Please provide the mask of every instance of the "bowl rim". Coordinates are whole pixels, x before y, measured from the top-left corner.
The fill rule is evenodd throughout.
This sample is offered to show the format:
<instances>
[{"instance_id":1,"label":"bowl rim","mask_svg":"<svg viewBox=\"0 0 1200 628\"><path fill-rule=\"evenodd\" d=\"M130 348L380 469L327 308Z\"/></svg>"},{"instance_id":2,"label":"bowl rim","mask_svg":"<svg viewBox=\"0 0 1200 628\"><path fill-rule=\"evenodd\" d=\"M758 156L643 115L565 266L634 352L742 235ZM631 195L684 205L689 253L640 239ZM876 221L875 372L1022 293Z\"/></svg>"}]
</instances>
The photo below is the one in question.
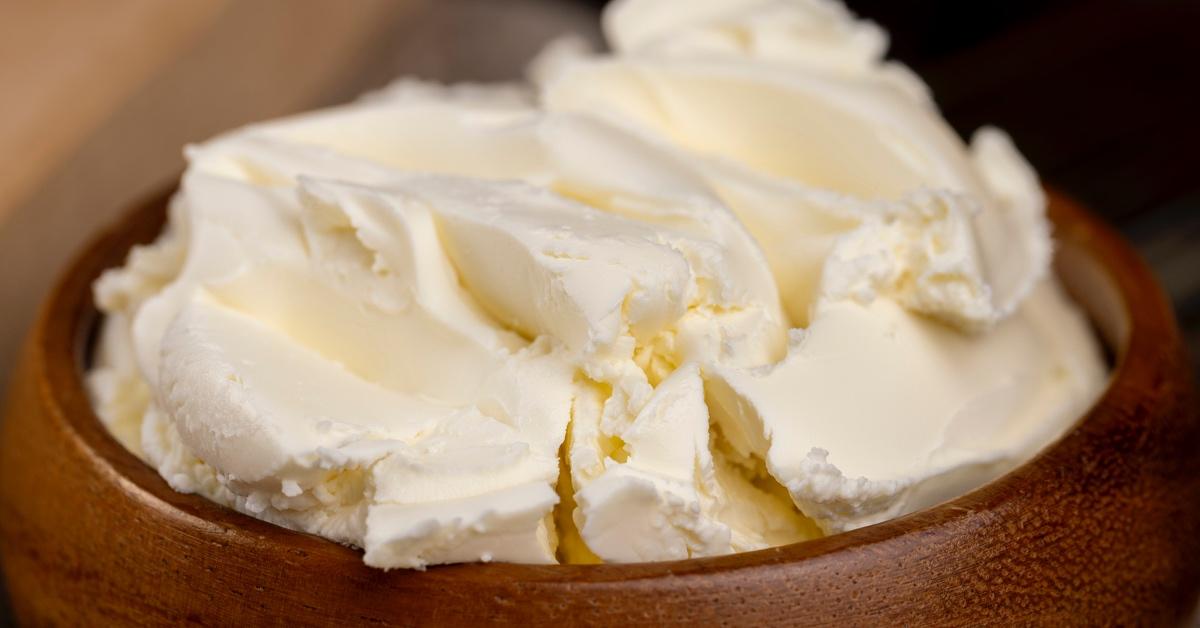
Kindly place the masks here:
<instances>
[{"instance_id":1,"label":"bowl rim","mask_svg":"<svg viewBox=\"0 0 1200 628\"><path fill-rule=\"evenodd\" d=\"M1114 287L1127 327L1114 342L1114 360L1105 390L1065 433L1025 463L986 484L941 504L862 528L798 543L735 554L670 561L589 565L567 564L471 563L431 566L425 577L452 578L494 577L497 570L510 582L599 583L733 572L814 559L852 548L862 548L903 536L919 534L982 512L1001 511L1008 497L1025 492L1029 483L1039 481L1037 470L1074 459L1090 431L1105 428L1097 423L1115 420L1096 409L1114 401L1141 394L1161 376L1152 360L1155 346L1180 343L1172 308L1147 265L1117 233L1064 194L1048 188L1048 213L1055 227L1056 243L1080 250ZM175 184L137 204L89 242L60 275L44 305L33 334L40 398L51 413L73 432L73 442L91 459L97 470L121 487L125 494L183 525L221 533L227 538L257 544L280 544L306 552L323 553L350 569L364 568L360 551L317 536L267 523L197 495L177 493L155 471L120 444L109 432L94 412L82 378L98 314L94 306L91 285L103 270L122 263L131 245L151 241L161 230ZM383 577L400 577L410 570L393 570Z\"/></svg>"}]
</instances>

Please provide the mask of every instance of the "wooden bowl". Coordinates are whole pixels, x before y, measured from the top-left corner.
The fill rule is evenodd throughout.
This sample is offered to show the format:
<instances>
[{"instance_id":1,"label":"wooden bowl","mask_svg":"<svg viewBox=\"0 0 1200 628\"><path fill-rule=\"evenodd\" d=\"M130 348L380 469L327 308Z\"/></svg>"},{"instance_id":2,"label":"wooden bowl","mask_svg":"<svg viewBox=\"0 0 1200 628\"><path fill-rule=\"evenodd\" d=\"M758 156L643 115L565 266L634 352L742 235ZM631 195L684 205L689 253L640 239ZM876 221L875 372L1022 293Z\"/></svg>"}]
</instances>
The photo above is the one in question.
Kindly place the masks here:
<instances>
[{"instance_id":1,"label":"wooden bowl","mask_svg":"<svg viewBox=\"0 0 1200 628\"><path fill-rule=\"evenodd\" d=\"M0 548L15 613L22 622L97 625L116 623L462 624L488 621L583 624L929 624L1029 623L1136 624L1181 621L1194 607L1200 580L1200 436L1191 378L1172 311L1146 266L1121 238L1071 201L1052 193L1050 213L1057 227L1059 275L1089 313L1115 356L1112 380L1104 395L1067 435L1029 463L988 485L940 506L877 525L805 543L736 555L674 562L599 566L462 565L385 572L365 567L358 551L250 518L193 495L177 494L154 472L112 439L93 413L80 378L96 316L89 286L102 270L120 263L131 244L153 239L163 223L165 194L141 206L86 248L54 288L30 337L10 395L0 445Z\"/></svg>"}]
</instances>

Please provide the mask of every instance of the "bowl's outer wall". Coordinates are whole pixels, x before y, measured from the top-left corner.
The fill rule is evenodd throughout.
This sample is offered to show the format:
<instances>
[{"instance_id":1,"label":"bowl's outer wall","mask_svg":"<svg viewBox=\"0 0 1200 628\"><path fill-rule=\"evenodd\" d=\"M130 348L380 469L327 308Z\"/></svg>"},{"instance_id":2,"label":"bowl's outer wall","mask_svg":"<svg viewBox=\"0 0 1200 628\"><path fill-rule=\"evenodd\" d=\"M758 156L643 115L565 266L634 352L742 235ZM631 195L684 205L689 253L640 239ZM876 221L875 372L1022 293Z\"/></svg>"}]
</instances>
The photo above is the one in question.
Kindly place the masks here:
<instances>
[{"instance_id":1,"label":"bowl's outer wall","mask_svg":"<svg viewBox=\"0 0 1200 628\"><path fill-rule=\"evenodd\" d=\"M280 623L470 624L485 620L578 624L1011 624L1015 623L1134 624L1180 622L1194 605L1200 580L1200 436L1190 375L1171 310L1146 267L1120 238L1067 199L1052 194L1051 210L1063 249L1085 253L1121 295L1129 324L1110 388L1078 427L1032 462L991 484L941 506L868 528L801 544L725 557L668 563L594 566L464 565L386 572L364 567L358 551L252 519L192 495L178 494L110 437L93 414L79 378L84 335L94 319L89 285L101 270L119 263L131 243L150 240L162 225L165 194L145 204L86 250L62 277L32 334L10 393L0 441L0 550L16 616L28 624L213 624Z\"/></svg>"}]
</instances>

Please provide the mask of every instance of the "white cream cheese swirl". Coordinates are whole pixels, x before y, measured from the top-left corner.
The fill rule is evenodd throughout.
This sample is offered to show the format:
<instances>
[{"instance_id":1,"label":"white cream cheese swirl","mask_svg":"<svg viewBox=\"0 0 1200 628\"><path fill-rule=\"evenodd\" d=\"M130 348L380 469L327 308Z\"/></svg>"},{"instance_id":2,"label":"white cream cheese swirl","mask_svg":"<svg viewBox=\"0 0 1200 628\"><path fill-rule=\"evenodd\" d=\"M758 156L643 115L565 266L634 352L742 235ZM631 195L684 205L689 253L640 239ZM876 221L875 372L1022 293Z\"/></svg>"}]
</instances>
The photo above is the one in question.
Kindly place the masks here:
<instances>
[{"instance_id":1,"label":"white cream cheese swirl","mask_svg":"<svg viewBox=\"0 0 1200 628\"><path fill-rule=\"evenodd\" d=\"M180 491L195 492L259 518L361 547L367 564L384 568L489 560L540 563L683 559L780 545L876 522L956 496L1017 465L1065 430L1090 402L1104 379L1095 341L1048 271L1051 246L1038 179L1002 133L984 129L967 149L939 117L923 84L902 66L882 60L887 37L834 2L811 0L706 0L627 0L613 3L604 18L613 53L594 54L556 45L534 65L532 86L436 86L407 80L350 105L247 127L188 149L189 162L163 235L96 282L96 300L106 317L89 383L98 412L115 436Z\"/></svg>"}]
</instances>

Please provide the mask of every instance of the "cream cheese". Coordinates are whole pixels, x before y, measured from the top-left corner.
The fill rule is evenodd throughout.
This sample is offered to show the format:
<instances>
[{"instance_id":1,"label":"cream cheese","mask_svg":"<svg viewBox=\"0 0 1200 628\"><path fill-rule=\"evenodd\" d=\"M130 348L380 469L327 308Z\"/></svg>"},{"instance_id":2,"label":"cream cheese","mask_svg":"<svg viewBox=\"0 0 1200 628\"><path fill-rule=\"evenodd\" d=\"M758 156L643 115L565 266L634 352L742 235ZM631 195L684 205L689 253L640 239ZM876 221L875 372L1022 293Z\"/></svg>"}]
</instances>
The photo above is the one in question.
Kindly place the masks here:
<instances>
[{"instance_id":1,"label":"cream cheese","mask_svg":"<svg viewBox=\"0 0 1200 628\"><path fill-rule=\"evenodd\" d=\"M1095 341L1048 271L1051 243L1036 175L1002 132L985 128L966 147L937 115L924 84L901 65L884 60L886 34L828 0L705 0L680 11L678 0L618 0L604 15L611 54L556 44L533 67L534 85L446 87L407 80L348 105L246 127L187 150L189 162L163 235L95 283L96 301L106 317L88 381L98 413L115 436L180 491L194 492L262 519L363 548L366 563L383 569L493 560L531 563L672 560L765 548L867 525L954 497L1016 466L1061 434L1092 400L1105 377Z\"/></svg>"}]
</instances>

